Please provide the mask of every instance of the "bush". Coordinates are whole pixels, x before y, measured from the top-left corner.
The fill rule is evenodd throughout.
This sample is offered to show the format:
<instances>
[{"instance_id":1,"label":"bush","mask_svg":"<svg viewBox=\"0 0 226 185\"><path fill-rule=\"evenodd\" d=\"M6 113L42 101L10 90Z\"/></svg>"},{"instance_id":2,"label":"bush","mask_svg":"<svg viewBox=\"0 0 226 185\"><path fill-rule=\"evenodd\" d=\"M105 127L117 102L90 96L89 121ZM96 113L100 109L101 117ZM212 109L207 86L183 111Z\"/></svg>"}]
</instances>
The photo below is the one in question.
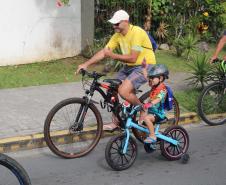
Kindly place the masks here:
<instances>
[{"instance_id":1,"label":"bush","mask_svg":"<svg viewBox=\"0 0 226 185\"><path fill-rule=\"evenodd\" d=\"M204 54L202 55L197 55L195 59L190 63L187 64L190 69L190 71L191 77L187 78L186 80L190 81L189 85L194 85L192 86L197 87L200 83L202 88L204 88L205 84L209 81L211 73L211 66L208 60L208 57Z\"/></svg>"}]
</instances>

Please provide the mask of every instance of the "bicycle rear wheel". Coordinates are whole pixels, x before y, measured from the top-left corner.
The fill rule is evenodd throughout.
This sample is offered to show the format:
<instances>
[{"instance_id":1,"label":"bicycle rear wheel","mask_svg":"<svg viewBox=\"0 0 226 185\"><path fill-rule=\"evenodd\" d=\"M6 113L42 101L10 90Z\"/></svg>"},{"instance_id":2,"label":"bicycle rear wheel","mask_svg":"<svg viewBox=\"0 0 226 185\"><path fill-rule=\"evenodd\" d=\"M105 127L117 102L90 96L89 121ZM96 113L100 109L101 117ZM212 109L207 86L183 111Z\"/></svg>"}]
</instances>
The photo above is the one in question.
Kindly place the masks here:
<instances>
[{"instance_id":1,"label":"bicycle rear wheel","mask_svg":"<svg viewBox=\"0 0 226 185\"><path fill-rule=\"evenodd\" d=\"M0 154L0 182L1 180L0 184L8 185L6 184L13 185L31 185L30 179L27 173L23 167L15 160L8 156L3 154Z\"/></svg>"},{"instance_id":2,"label":"bicycle rear wheel","mask_svg":"<svg viewBox=\"0 0 226 185\"><path fill-rule=\"evenodd\" d=\"M62 101L55 105L49 113L45 121L44 130L44 134L45 140L48 146L52 152L61 157L68 158L74 158L81 157L87 154L92 151L99 141L101 136L103 124L102 119L100 113L94 104L86 104L86 100L79 98L71 98Z\"/></svg>"},{"instance_id":3,"label":"bicycle rear wheel","mask_svg":"<svg viewBox=\"0 0 226 185\"><path fill-rule=\"evenodd\" d=\"M198 113L202 120L206 122L208 124L212 126L216 125L220 125L226 123L226 88L224 82L215 82L206 87L202 92L199 98L198 103Z\"/></svg>"},{"instance_id":4,"label":"bicycle rear wheel","mask_svg":"<svg viewBox=\"0 0 226 185\"><path fill-rule=\"evenodd\" d=\"M161 140L160 143L160 149L163 156L169 160L177 160L181 158L188 150L189 146L189 136L186 130L182 127L177 125L178 126L173 126L169 127L165 130L163 134L168 137L170 137L178 141L178 145L176 146L164 140Z\"/></svg>"},{"instance_id":5,"label":"bicycle rear wheel","mask_svg":"<svg viewBox=\"0 0 226 185\"><path fill-rule=\"evenodd\" d=\"M166 116L169 120L168 119L167 123L169 126L175 125L178 125L179 120L180 116L180 110L178 102L174 96L173 105L173 109L169 111L166 110ZM140 131L134 128L132 128L132 131L134 135L139 141L143 143L143 141L146 137L146 133ZM146 103L148 101L149 97L150 91L149 91L145 93L139 98L142 103Z\"/></svg>"}]
</instances>

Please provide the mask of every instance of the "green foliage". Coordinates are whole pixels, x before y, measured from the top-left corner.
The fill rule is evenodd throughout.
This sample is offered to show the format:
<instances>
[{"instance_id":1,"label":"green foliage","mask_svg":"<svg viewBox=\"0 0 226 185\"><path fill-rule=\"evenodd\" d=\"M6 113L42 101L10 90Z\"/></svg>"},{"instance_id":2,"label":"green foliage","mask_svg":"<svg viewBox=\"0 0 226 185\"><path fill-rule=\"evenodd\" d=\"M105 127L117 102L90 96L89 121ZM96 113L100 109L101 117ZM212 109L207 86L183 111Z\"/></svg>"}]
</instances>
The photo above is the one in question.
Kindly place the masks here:
<instances>
[{"instance_id":1,"label":"green foliage","mask_svg":"<svg viewBox=\"0 0 226 185\"><path fill-rule=\"evenodd\" d=\"M98 39L104 37L107 33L108 35L113 33L112 25L106 21L112 17L112 16L114 12L120 9L125 9L123 10L127 11L130 16L130 21L134 24L141 26L143 26L144 21L146 12L150 4L149 0L142 0L138 1L134 0L96 0L95 3L95 37Z\"/></svg>"},{"instance_id":2,"label":"green foliage","mask_svg":"<svg viewBox=\"0 0 226 185\"><path fill-rule=\"evenodd\" d=\"M189 72L191 75L192 76L186 79L187 80L191 82L188 84L195 86L193 87L197 87L200 83L201 85L201 87L204 88L204 86L208 81L211 74L210 70L211 68L211 66L208 60L208 57L205 54L201 55L197 55L195 59L192 62L187 64L190 69Z\"/></svg>"},{"instance_id":3,"label":"green foliage","mask_svg":"<svg viewBox=\"0 0 226 185\"><path fill-rule=\"evenodd\" d=\"M173 45L176 49L176 55L179 57L181 57L183 52L184 52L185 48L184 50L183 39L184 38L175 38L177 39L173 40Z\"/></svg>"},{"instance_id":4,"label":"green foliage","mask_svg":"<svg viewBox=\"0 0 226 185\"><path fill-rule=\"evenodd\" d=\"M198 41L198 38L197 37L192 35L193 34L189 34L185 36L186 37L176 38L173 42L173 44L176 49L176 54L178 57L182 56L182 55L185 51L185 54L188 61L189 59L189 57L192 51L196 51L196 45Z\"/></svg>"},{"instance_id":5,"label":"green foliage","mask_svg":"<svg viewBox=\"0 0 226 185\"><path fill-rule=\"evenodd\" d=\"M69 1L71 0L61 0L59 1L65 5L69 5Z\"/></svg>"},{"instance_id":6,"label":"green foliage","mask_svg":"<svg viewBox=\"0 0 226 185\"><path fill-rule=\"evenodd\" d=\"M186 56L187 60L188 60L191 53L191 52L196 50L196 45L198 41L197 37L192 35L193 34L189 34L183 38L182 41L183 47L186 53Z\"/></svg>"},{"instance_id":7,"label":"green foliage","mask_svg":"<svg viewBox=\"0 0 226 185\"><path fill-rule=\"evenodd\" d=\"M187 112L185 111L193 112L197 112L197 102L201 92L199 89L191 89L183 91L175 92L175 96L178 101L180 104L180 109L186 109L183 111Z\"/></svg>"},{"instance_id":8,"label":"green foliage","mask_svg":"<svg viewBox=\"0 0 226 185\"><path fill-rule=\"evenodd\" d=\"M210 81L217 80L217 81L219 80L223 80L226 78L224 78L226 74L225 67L221 65L223 64L220 63L215 63L211 66L209 78Z\"/></svg>"},{"instance_id":9,"label":"green foliage","mask_svg":"<svg viewBox=\"0 0 226 185\"><path fill-rule=\"evenodd\" d=\"M171 7L168 6L170 2L170 0L152 0L151 3L151 7L153 16L157 16L164 15L164 14L169 12L169 8Z\"/></svg>"},{"instance_id":10,"label":"green foliage","mask_svg":"<svg viewBox=\"0 0 226 185\"><path fill-rule=\"evenodd\" d=\"M197 34L197 26L202 23L207 26L208 31L210 36L215 38L216 41L222 32L224 25L224 21L222 16L225 11L220 0L205 0L201 1L187 0L183 1L173 0L171 1L163 1L164 7L161 7L161 2L157 1L152 1L153 17L153 24L157 25L163 21L170 25L169 30L169 38L175 39L188 34L188 33ZM162 8L165 11L162 15ZM157 26L153 26L154 29L157 29ZM204 13L208 13L207 17ZM212 41L212 39L209 40Z\"/></svg>"},{"instance_id":11,"label":"green foliage","mask_svg":"<svg viewBox=\"0 0 226 185\"><path fill-rule=\"evenodd\" d=\"M88 58L90 58L96 53L105 47L110 37L111 36L107 36L101 39L94 39L93 42L92 46L90 43L87 43L87 46L83 49L81 53L83 57Z\"/></svg>"}]
</instances>

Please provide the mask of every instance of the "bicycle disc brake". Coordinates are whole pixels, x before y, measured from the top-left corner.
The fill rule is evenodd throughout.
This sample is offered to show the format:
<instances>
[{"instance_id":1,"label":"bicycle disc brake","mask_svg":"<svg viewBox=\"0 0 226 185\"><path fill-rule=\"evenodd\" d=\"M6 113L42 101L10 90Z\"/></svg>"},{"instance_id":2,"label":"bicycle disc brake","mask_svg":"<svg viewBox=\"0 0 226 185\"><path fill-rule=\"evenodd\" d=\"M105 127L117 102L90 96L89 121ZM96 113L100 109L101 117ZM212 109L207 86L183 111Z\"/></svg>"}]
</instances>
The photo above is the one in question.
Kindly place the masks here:
<instances>
[{"instance_id":1,"label":"bicycle disc brake","mask_svg":"<svg viewBox=\"0 0 226 185\"><path fill-rule=\"evenodd\" d=\"M77 122L74 123L74 124L69 127L69 132L72 134L79 133L77 132L82 132L83 130L83 124L81 124Z\"/></svg>"}]
</instances>

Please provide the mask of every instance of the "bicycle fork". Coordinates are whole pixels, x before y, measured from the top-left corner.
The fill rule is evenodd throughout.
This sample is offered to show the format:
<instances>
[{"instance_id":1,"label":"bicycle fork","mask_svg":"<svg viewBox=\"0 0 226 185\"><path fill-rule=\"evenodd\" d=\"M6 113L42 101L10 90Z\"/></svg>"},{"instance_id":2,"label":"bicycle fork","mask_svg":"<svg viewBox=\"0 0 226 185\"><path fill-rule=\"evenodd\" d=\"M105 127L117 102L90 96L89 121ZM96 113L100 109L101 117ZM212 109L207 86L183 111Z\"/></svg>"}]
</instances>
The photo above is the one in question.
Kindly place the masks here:
<instances>
[{"instance_id":1,"label":"bicycle fork","mask_svg":"<svg viewBox=\"0 0 226 185\"><path fill-rule=\"evenodd\" d=\"M91 95L88 99L88 97L83 97L84 100L85 98L85 104L81 104L81 105L78 112L74 123L71 128L73 130L78 131L82 131L83 129L83 124L85 117L87 113L88 107L91 100ZM76 128L73 128L74 127Z\"/></svg>"}]
</instances>

